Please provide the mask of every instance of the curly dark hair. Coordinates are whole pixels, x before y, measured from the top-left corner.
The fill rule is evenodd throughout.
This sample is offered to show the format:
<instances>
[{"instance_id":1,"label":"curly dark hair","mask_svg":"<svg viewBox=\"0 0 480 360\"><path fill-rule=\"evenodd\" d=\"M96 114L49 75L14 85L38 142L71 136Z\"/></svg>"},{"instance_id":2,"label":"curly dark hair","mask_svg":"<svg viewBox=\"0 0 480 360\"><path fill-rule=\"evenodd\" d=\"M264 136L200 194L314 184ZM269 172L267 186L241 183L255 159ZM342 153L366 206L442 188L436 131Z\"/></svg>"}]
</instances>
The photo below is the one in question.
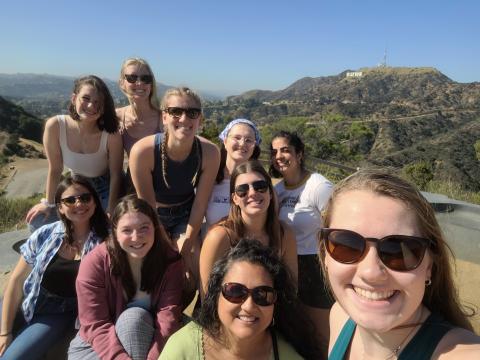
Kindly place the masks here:
<instances>
[{"instance_id":1,"label":"curly dark hair","mask_svg":"<svg viewBox=\"0 0 480 360\"><path fill-rule=\"evenodd\" d=\"M272 138L272 140L270 143L270 158L269 175L275 178L283 178L282 174L273 166L274 157L272 156L273 152L272 143L274 139L279 138L285 138L288 142L289 145L293 146L297 154L303 154L300 161L300 165L301 171L305 171L305 145L301 139L296 132L281 131L277 132Z\"/></svg>"},{"instance_id":2,"label":"curly dark hair","mask_svg":"<svg viewBox=\"0 0 480 360\"><path fill-rule=\"evenodd\" d=\"M73 242L73 224L66 216L58 211L61 204L62 195L71 185L80 185L87 189L90 194L92 194L96 206L94 213L90 219L90 228L94 231L96 235L102 239L106 238L108 236L109 222L108 218L103 209L97 193L94 188L90 183L87 178L79 175L73 175L67 177L61 181L57 187L54 199L57 209L57 214L65 226L65 240L70 246Z\"/></svg>"},{"instance_id":3,"label":"curly dark hair","mask_svg":"<svg viewBox=\"0 0 480 360\"><path fill-rule=\"evenodd\" d=\"M88 75L75 80L73 90L73 94L78 94L82 86L89 85L95 88L99 95L102 101L102 115L97 120L97 126L102 131L104 130L109 133L114 133L118 131L119 125L119 121L116 114L114 101L108 88L104 81L95 75ZM80 119L74 104L71 100L69 107L69 113L72 118L77 121Z\"/></svg>"},{"instance_id":4,"label":"curly dark hair","mask_svg":"<svg viewBox=\"0 0 480 360\"><path fill-rule=\"evenodd\" d=\"M274 327L295 349L298 353L307 359L317 359L321 357L319 348L314 337L314 326L304 311L298 298L293 279L285 264L280 260L275 249L263 246L258 240L241 239L237 245L231 249L227 255L215 263L209 278L207 292L200 309L194 316L194 320L214 339L222 340L222 325L218 313L218 301L221 291L223 280L231 267L234 263L243 261L253 264L262 266L270 275L277 293L277 298L274 308Z\"/></svg>"}]
</instances>

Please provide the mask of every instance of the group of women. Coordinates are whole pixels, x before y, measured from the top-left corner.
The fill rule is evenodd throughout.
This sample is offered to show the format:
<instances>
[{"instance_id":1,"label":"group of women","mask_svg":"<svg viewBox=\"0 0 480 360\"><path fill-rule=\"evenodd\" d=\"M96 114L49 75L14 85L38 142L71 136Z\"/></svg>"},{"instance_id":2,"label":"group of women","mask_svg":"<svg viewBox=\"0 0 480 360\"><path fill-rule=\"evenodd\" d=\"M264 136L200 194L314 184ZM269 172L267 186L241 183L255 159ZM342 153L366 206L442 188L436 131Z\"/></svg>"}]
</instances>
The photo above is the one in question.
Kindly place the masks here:
<instances>
[{"instance_id":1,"label":"group of women","mask_svg":"<svg viewBox=\"0 0 480 360\"><path fill-rule=\"evenodd\" d=\"M189 87L169 89L158 105L154 74L146 61L136 58L124 61L118 84L129 100L129 105L115 110L111 95L102 80L92 75L76 80L68 114L47 119L43 141L49 164L45 198L28 212L27 220L35 231L22 247L20 259L12 274L3 299L0 335L0 359L41 359L67 332L79 329L69 346L68 359L326 359L327 347L330 359L420 359L479 358L480 338L474 334L465 308L460 304L452 278L451 253L430 206L414 186L384 171L361 170L334 186L323 176L305 169L305 146L297 134L283 131L274 135L270 144L270 168L268 173L258 160L262 140L256 125L248 119L233 119L220 134L221 148L196 134L203 120L201 99ZM192 321L183 327L182 311L198 289L199 295ZM129 158L126 175L122 173L124 150ZM272 177L281 179L273 186ZM71 174L62 175L65 166Z\"/></svg>"}]
</instances>

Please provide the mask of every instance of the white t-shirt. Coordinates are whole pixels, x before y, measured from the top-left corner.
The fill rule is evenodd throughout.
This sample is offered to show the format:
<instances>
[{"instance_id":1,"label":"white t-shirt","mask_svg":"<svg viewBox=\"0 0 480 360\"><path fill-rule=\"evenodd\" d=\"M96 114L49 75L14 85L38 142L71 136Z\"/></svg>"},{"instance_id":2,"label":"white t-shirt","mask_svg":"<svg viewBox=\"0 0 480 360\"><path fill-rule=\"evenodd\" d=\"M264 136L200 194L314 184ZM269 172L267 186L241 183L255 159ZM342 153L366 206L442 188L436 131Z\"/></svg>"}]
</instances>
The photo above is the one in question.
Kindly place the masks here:
<instances>
[{"instance_id":1,"label":"white t-shirt","mask_svg":"<svg viewBox=\"0 0 480 360\"><path fill-rule=\"evenodd\" d=\"M333 190L333 184L321 175L317 173L312 173L300 184L295 187L286 187L283 180L275 185L275 189L277 193L279 201L279 218L286 223L293 229L296 238L298 255L306 255L317 254L317 234L322 225L321 220L321 212L326 204Z\"/></svg>"},{"instance_id":2,"label":"white t-shirt","mask_svg":"<svg viewBox=\"0 0 480 360\"><path fill-rule=\"evenodd\" d=\"M210 198L207 205L206 216L205 214L207 230L215 223L224 217L228 215L230 208L230 179L225 179L220 183L214 185Z\"/></svg>"}]
</instances>

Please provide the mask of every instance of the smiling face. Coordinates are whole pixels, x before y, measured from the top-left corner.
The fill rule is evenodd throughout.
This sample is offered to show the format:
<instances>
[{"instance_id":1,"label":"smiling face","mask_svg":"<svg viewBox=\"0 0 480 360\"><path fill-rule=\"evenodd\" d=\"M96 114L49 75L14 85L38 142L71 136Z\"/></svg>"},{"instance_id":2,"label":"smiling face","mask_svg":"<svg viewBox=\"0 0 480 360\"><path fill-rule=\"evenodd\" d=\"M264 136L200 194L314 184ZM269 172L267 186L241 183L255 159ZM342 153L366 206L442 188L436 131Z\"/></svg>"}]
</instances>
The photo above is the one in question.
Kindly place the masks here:
<instances>
[{"instance_id":1,"label":"smiling face","mask_svg":"<svg viewBox=\"0 0 480 360\"><path fill-rule=\"evenodd\" d=\"M222 329L222 333L230 339L249 339L263 333L268 327L272 321L274 308L274 305L266 306L260 306L256 304L250 295L243 303L238 304L232 303L225 299L220 292L218 302L218 313ZM264 267L244 261L238 261L231 265L223 280L222 284L232 282L242 284L251 289L260 286L268 286L273 287L273 282L271 277Z\"/></svg>"},{"instance_id":2,"label":"smiling face","mask_svg":"<svg viewBox=\"0 0 480 360\"><path fill-rule=\"evenodd\" d=\"M428 251L419 267L411 271L401 272L391 270L383 265L373 244L369 241L366 255L358 263L350 264L343 264L336 261L327 253L325 259L330 284L337 300L343 308L358 325L373 331L384 332L400 325L413 322L419 312L425 289L425 281L431 277L431 258ZM380 238L393 234L402 235L421 236L418 230L416 219L413 211L408 209L402 202L389 197L378 195L368 190L352 190L339 194L334 203L329 228L352 230L365 237Z\"/></svg>"},{"instance_id":3,"label":"smiling face","mask_svg":"<svg viewBox=\"0 0 480 360\"><path fill-rule=\"evenodd\" d=\"M290 145L287 138L281 137L277 137L272 140L271 148L271 161L275 169L283 175L286 173L290 172L294 173L301 170L301 162L303 155L302 153L296 153L294 146Z\"/></svg>"},{"instance_id":4,"label":"smiling face","mask_svg":"<svg viewBox=\"0 0 480 360\"><path fill-rule=\"evenodd\" d=\"M134 212L130 211L121 216L118 222L115 230L116 238L120 246L131 260L143 259L149 252L153 245L155 236L154 225L148 216L138 211Z\"/></svg>"},{"instance_id":5,"label":"smiling face","mask_svg":"<svg viewBox=\"0 0 480 360\"><path fill-rule=\"evenodd\" d=\"M71 100L75 107L76 112L79 116L79 120L84 121L95 121L102 115L103 111L103 98L94 87L88 84L84 84L86 85L81 86L77 94L73 94Z\"/></svg>"},{"instance_id":6,"label":"smiling face","mask_svg":"<svg viewBox=\"0 0 480 360\"><path fill-rule=\"evenodd\" d=\"M184 111L180 117L171 116L167 111L162 111L162 116L164 128L167 130L169 135L178 140L184 140L189 138L193 138L201 123L202 115L199 116L195 119L190 119ZM165 108L174 107L185 109L192 108L200 108L199 104L190 96L184 96L170 95L166 101Z\"/></svg>"},{"instance_id":7,"label":"smiling face","mask_svg":"<svg viewBox=\"0 0 480 360\"><path fill-rule=\"evenodd\" d=\"M263 192L255 191L252 186L252 183L261 180L265 181L266 179L260 174L256 172L247 172L249 173L239 174L235 180L235 188L239 185L245 184L249 185L247 194L243 197L238 196L235 192L232 195L232 202L239 207L243 216L255 216L261 214L266 214L271 200L271 195L270 190Z\"/></svg>"},{"instance_id":8,"label":"smiling face","mask_svg":"<svg viewBox=\"0 0 480 360\"><path fill-rule=\"evenodd\" d=\"M244 162L251 158L255 147L255 134L253 129L249 125L240 123L232 127L224 141L224 145L227 152L227 156L233 160L237 163Z\"/></svg>"},{"instance_id":9,"label":"smiling face","mask_svg":"<svg viewBox=\"0 0 480 360\"><path fill-rule=\"evenodd\" d=\"M133 83L129 83L124 77L120 81L120 85L122 89L127 95L133 99L137 100L144 99L148 99L152 89L152 84L147 84L139 80ZM124 75L134 75L138 76L149 75L153 75L148 71L147 67L140 64L132 64L125 67L123 71Z\"/></svg>"},{"instance_id":10,"label":"smiling face","mask_svg":"<svg viewBox=\"0 0 480 360\"><path fill-rule=\"evenodd\" d=\"M87 202L83 202L77 199L73 205L67 205L61 202L58 209L60 213L73 223L89 222L95 211L96 206L93 197ZM90 194L89 190L83 186L78 184L73 184L66 189L61 195L60 199L64 199L68 197L74 196L78 196L84 194Z\"/></svg>"}]
</instances>

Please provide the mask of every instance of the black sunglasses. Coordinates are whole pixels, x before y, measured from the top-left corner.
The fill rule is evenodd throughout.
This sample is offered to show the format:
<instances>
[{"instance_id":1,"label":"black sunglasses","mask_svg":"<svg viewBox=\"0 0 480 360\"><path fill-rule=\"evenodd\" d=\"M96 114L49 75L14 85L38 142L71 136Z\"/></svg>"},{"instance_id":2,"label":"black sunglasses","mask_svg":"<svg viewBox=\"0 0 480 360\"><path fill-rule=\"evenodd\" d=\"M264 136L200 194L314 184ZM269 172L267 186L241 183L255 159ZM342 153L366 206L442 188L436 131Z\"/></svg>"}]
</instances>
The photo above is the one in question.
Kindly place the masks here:
<instances>
[{"instance_id":1,"label":"black sunglasses","mask_svg":"<svg viewBox=\"0 0 480 360\"><path fill-rule=\"evenodd\" d=\"M202 112L201 109L197 108L189 108L171 107L167 107L165 111L171 116L175 118L179 118L185 113L187 117L193 120L198 118Z\"/></svg>"},{"instance_id":2,"label":"black sunglasses","mask_svg":"<svg viewBox=\"0 0 480 360\"><path fill-rule=\"evenodd\" d=\"M79 195L73 196L69 196L61 199L61 202L65 205L69 207L70 207L76 204L77 200L81 202L80 203L84 204L88 203L92 200L93 196L91 193L84 193Z\"/></svg>"},{"instance_id":3,"label":"black sunglasses","mask_svg":"<svg viewBox=\"0 0 480 360\"><path fill-rule=\"evenodd\" d=\"M132 84L136 83L139 79L142 83L147 84L151 84L153 80L153 76L151 75L141 75L129 74L125 74L124 76L127 82L131 83Z\"/></svg>"},{"instance_id":4,"label":"black sunglasses","mask_svg":"<svg viewBox=\"0 0 480 360\"><path fill-rule=\"evenodd\" d=\"M366 238L359 234L353 231L340 229L322 228L319 234L321 240L325 241L325 246L328 253L333 259L341 263L348 264L358 263L364 257L367 252L367 241L371 241L375 243L378 255L383 264L391 270L404 272L413 270L420 265L424 257L426 250L430 245L431 241L421 237L401 235L390 235L380 239L372 238Z\"/></svg>"},{"instance_id":5,"label":"black sunglasses","mask_svg":"<svg viewBox=\"0 0 480 360\"><path fill-rule=\"evenodd\" d=\"M257 180L259 181L255 181L250 184L247 183L238 185L235 187L234 191L237 196L241 198L245 197L248 193L250 185L251 186L255 192L264 193L266 193L269 188L267 181L263 180Z\"/></svg>"},{"instance_id":6,"label":"black sunglasses","mask_svg":"<svg viewBox=\"0 0 480 360\"><path fill-rule=\"evenodd\" d=\"M260 306L268 306L273 305L276 301L277 297L277 293L275 289L269 286L259 286L252 289L247 288L245 285L237 283L232 282L230 283L226 283L222 285L222 294L225 299L232 303L240 304L246 301L250 294L254 303Z\"/></svg>"}]
</instances>

